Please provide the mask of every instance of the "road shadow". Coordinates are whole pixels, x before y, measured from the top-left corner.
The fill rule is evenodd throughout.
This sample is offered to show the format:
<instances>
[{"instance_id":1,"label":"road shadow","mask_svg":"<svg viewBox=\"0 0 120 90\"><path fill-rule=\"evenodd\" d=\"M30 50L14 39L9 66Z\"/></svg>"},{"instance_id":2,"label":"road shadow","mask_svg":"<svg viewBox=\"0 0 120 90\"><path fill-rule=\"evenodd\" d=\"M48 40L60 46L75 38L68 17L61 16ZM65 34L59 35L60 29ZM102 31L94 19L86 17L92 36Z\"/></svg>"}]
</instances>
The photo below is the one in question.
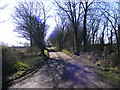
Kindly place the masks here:
<instances>
[{"instance_id":1,"label":"road shadow","mask_svg":"<svg viewBox=\"0 0 120 90\"><path fill-rule=\"evenodd\" d=\"M100 83L98 83L97 84L96 79L93 73L87 70L82 67L77 67L79 66L70 63L63 60L53 59L51 58L47 61L45 69L46 75L47 75L52 78L52 83L54 83L54 86L53 87L57 88L61 87L69 88L82 87L80 88L86 87L84 88L93 87L99 87Z\"/></svg>"},{"instance_id":2,"label":"road shadow","mask_svg":"<svg viewBox=\"0 0 120 90\"><path fill-rule=\"evenodd\" d=\"M47 49L49 53L50 52L58 52L56 50L52 49Z\"/></svg>"},{"instance_id":3,"label":"road shadow","mask_svg":"<svg viewBox=\"0 0 120 90\"><path fill-rule=\"evenodd\" d=\"M87 88L91 87L94 88L92 87L97 88L106 87L106 84L105 84L100 81L97 80L99 80L96 74L88 69L90 67L88 67L84 65L78 64L81 63L77 60L76 59L75 63L70 62L63 60L51 58L49 58L46 63L45 66L44 70L43 70L46 76L51 78L53 80L47 82L50 83L54 83L53 87L56 88ZM48 52L59 52L57 51L52 49L48 49Z\"/></svg>"}]
</instances>

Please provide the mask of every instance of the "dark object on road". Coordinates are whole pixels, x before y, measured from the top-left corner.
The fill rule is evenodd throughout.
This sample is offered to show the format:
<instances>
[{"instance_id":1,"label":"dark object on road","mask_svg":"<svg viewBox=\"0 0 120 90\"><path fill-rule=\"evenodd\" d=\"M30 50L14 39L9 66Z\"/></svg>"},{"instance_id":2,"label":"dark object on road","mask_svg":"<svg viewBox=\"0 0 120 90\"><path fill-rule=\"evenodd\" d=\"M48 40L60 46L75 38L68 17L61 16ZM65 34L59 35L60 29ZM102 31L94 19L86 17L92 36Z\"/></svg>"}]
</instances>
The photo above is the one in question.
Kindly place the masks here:
<instances>
[{"instance_id":1,"label":"dark object on road","mask_svg":"<svg viewBox=\"0 0 120 90\"><path fill-rule=\"evenodd\" d=\"M78 56L79 56L79 53L73 53Z\"/></svg>"}]
</instances>

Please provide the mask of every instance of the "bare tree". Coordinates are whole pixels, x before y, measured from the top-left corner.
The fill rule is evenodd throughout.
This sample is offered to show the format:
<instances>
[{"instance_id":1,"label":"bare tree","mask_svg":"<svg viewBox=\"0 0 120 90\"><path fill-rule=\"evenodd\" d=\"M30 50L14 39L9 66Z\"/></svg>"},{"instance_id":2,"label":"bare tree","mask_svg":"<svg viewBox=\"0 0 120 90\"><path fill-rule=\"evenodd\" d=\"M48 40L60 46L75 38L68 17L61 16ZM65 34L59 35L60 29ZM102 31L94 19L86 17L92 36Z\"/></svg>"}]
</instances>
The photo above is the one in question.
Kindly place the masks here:
<instances>
[{"instance_id":1,"label":"bare tree","mask_svg":"<svg viewBox=\"0 0 120 90\"><path fill-rule=\"evenodd\" d=\"M120 0L119 0L118 5L118 33L119 43L119 47L120 45ZM119 58L120 58L120 57L119 56Z\"/></svg>"},{"instance_id":2,"label":"bare tree","mask_svg":"<svg viewBox=\"0 0 120 90\"><path fill-rule=\"evenodd\" d=\"M14 19L17 26L15 31L20 33L20 35L21 33L23 37L29 40L30 40L31 45L31 49L33 45L33 42L36 43L41 50L41 53L44 54L45 45L44 38L45 36L46 18L47 20L45 8L43 3L41 2L37 3L39 2L29 2L23 1L25 2L21 2L18 4L19 5L15 7L15 11L14 15L12 15Z\"/></svg>"},{"instance_id":3,"label":"bare tree","mask_svg":"<svg viewBox=\"0 0 120 90\"><path fill-rule=\"evenodd\" d=\"M98 31L100 29L100 25L101 25L102 20L103 16L102 13L99 12L101 10L98 8L98 5L97 5L98 3L96 3L90 8L90 12L88 12L88 19L87 20L88 22L87 22L87 27L88 27L90 33L87 34L90 34L89 37L91 39L91 43L93 45L95 44L96 38L97 38L96 35ZM98 12L99 12L99 13ZM97 36L98 36L98 35Z\"/></svg>"},{"instance_id":4,"label":"bare tree","mask_svg":"<svg viewBox=\"0 0 120 90\"><path fill-rule=\"evenodd\" d=\"M84 51L87 51L87 46L86 48L87 42L87 23L86 25L87 21L87 15L89 14L87 14L89 10L89 8L93 3L95 0L92 0L90 3L89 0L84 0L82 3L83 8L84 10L83 23L83 37L84 47Z\"/></svg>"},{"instance_id":5,"label":"bare tree","mask_svg":"<svg viewBox=\"0 0 120 90\"><path fill-rule=\"evenodd\" d=\"M110 5L109 2L104 2L105 5L106 3L105 7L100 6L101 8L101 10L106 19L109 21L114 31L116 39L116 45L118 56L118 60L119 58L120 54L119 56L120 50L119 43L118 30L118 15L119 17L117 9L115 7L113 8L109 8ZM119 60L118 61L119 63Z\"/></svg>"},{"instance_id":6,"label":"bare tree","mask_svg":"<svg viewBox=\"0 0 120 90\"><path fill-rule=\"evenodd\" d=\"M63 2L55 1L55 3L60 10L63 11L68 18L70 22L72 25L74 31L75 41L76 46L75 44L76 48L76 54L79 54L80 50L79 45L80 47L79 39L78 30L79 24L80 16L82 12L81 7L82 3L78 1L74 0L73 1L69 0L65 1L61 1Z\"/></svg>"}]
</instances>

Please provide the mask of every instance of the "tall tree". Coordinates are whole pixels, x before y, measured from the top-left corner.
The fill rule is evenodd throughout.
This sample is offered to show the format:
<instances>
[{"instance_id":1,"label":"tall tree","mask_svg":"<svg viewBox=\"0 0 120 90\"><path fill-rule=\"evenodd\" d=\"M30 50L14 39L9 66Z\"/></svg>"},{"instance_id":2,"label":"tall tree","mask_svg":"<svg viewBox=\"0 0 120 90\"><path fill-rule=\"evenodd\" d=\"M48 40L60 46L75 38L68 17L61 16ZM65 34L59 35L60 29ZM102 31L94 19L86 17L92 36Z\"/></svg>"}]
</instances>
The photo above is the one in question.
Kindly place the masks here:
<instances>
[{"instance_id":1,"label":"tall tree","mask_svg":"<svg viewBox=\"0 0 120 90\"><path fill-rule=\"evenodd\" d=\"M23 2L18 3L18 6L15 7L15 12L13 16L14 19L17 26L15 31L20 33L20 35L21 33L23 37L29 40L30 40L31 46L31 48L32 50L33 42L35 42L41 50L41 53L44 54L45 43L44 42L45 33L46 19L47 19L46 17L46 13L44 5L42 2L34 2L28 1L30 2L25 1Z\"/></svg>"},{"instance_id":2,"label":"tall tree","mask_svg":"<svg viewBox=\"0 0 120 90\"><path fill-rule=\"evenodd\" d=\"M79 54L80 50L79 45L80 47L79 38L78 32L79 24L80 16L82 12L81 7L82 3L81 5L81 2L74 0L70 1L72 0L62 1L63 2L59 1L61 2L55 0L55 3L60 10L63 11L68 18L70 22L72 25L74 32L75 42L76 50L76 54Z\"/></svg>"},{"instance_id":3,"label":"tall tree","mask_svg":"<svg viewBox=\"0 0 120 90\"><path fill-rule=\"evenodd\" d=\"M87 14L89 10L89 8L93 3L95 0L92 0L90 3L89 0L84 0L82 3L83 8L84 10L83 23L83 38L84 46L84 50L82 50L86 52L87 50L87 45L86 47L87 43L87 15L89 14Z\"/></svg>"},{"instance_id":4,"label":"tall tree","mask_svg":"<svg viewBox=\"0 0 120 90\"><path fill-rule=\"evenodd\" d=\"M117 8L116 7L112 8L113 7L109 8L110 7L110 3L108 2L104 2L105 6L104 4L105 7L100 6L102 12L106 19L108 20L112 27L114 31L116 39L116 47L118 55L118 64L120 61L119 62L120 53L119 55L120 51L119 41L118 30L118 17L119 17Z\"/></svg>"},{"instance_id":5,"label":"tall tree","mask_svg":"<svg viewBox=\"0 0 120 90\"><path fill-rule=\"evenodd\" d=\"M58 43L59 46L57 46L61 49L63 49L64 43L64 41L65 37L64 39L65 35L65 29L66 21L66 17L62 16L62 14L58 13L56 14L59 16L55 17L56 27L55 28L55 32L54 33L58 34L59 39L58 40L59 45Z\"/></svg>"}]
</instances>

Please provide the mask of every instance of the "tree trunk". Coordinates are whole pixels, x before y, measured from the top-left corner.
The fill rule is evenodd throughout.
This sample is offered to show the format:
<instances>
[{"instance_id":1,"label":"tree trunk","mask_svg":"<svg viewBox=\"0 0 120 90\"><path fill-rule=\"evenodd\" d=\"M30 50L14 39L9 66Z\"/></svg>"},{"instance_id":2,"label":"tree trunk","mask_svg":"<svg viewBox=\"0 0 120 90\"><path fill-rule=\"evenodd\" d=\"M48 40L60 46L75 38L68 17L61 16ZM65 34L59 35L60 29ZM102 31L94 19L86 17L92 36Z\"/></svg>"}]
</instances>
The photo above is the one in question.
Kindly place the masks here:
<instances>
[{"instance_id":1,"label":"tree trunk","mask_svg":"<svg viewBox=\"0 0 120 90\"><path fill-rule=\"evenodd\" d=\"M87 10L85 10L84 18L83 25L83 36L84 46L84 50L82 51L86 52L87 50L86 44L87 40L86 38L87 34L86 25L87 14Z\"/></svg>"},{"instance_id":2,"label":"tree trunk","mask_svg":"<svg viewBox=\"0 0 120 90\"><path fill-rule=\"evenodd\" d=\"M73 45L72 44L73 50L74 53L75 51L75 38L73 34L73 38L71 39L73 39L72 43Z\"/></svg>"},{"instance_id":3,"label":"tree trunk","mask_svg":"<svg viewBox=\"0 0 120 90\"><path fill-rule=\"evenodd\" d=\"M79 45L78 32L78 30L77 23L73 23L74 32L75 42L76 49L75 54L78 55L79 55L80 50Z\"/></svg>"},{"instance_id":4,"label":"tree trunk","mask_svg":"<svg viewBox=\"0 0 120 90\"><path fill-rule=\"evenodd\" d=\"M101 51L104 51L104 36L105 26L104 26L101 39Z\"/></svg>"},{"instance_id":5,"label":"tree trunk","mask_svg":"<svg viewBox=\"0 0 120 90\"><path fill-rule=\"evenodd\" d=\"M118 37L119 47L120 45L120 25L118 25Z\"/></svg>"},{"instance_id":6,"label":"tree trunk","mask_svg":"<svg viewBox=\"0 0 120 90\"><path fill-rule=\"evenodd\" d=\"M120 47L119 49L120 43L120 25L118 25L118 46L117 44L118 50L118 62L120 65Z\"/></svg>"},{"instance_id":7,"label":"tree trunk","mask_svg":"<svg viewBox=\"0 0 120 90\"><path fill-rule=\"evenodd\" d=\"M32 53L33 49L33 41L31 35L30 36L30 50Z\"/></svg>"},{"instance_id":8,"label":"tree trunk","mask_svg":"<svg viewBox=\"0 0 120 90\"><path fill-rule=\"evenodd\" d=\"M112 28L110 32L111 33L110 40L109 49L109 53L112 53L112 49L113 41L112 42L113 37Z\"/></svg>"},{"instance_id":9,"label":"tree trunk","mask_svg":"<svg viewBox=\"0 0 120 90\"><path fill-rule=\"evenodd\" d=\"M95 33L94 31L93 34L93 45L94 45Z\"/></svg>"}]
</instances>

